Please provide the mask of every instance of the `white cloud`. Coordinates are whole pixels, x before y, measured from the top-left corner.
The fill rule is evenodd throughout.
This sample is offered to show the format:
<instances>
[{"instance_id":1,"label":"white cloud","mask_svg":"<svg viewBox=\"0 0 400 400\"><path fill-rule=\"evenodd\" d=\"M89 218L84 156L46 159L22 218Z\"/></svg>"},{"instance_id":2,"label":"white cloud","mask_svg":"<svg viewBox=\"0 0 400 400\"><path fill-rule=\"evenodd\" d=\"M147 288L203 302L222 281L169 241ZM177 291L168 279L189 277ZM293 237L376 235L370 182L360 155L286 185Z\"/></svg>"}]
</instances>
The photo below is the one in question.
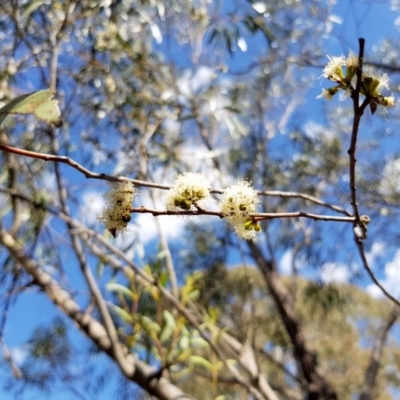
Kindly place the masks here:
<instances>
[{"instance_id":1,"label":"white cloud","mask_svg":"<svg viewBox=\"0 0 400 400\"><path fill-rule=\"evenodd\" d=\"M21 346L23 347L18 347L11 349L11 355L13 360L16 364L20 366L24 361L28 355L28 352L26 346Z\"/></svg>"},{"instance_id":2,"label":"white cloud","mask_svg":"<svg viewBox=\"0 0 400 400\"><path fill-rule=\"evenodd\" d=\"M195 72L188 70L184 72L182 76L178 80L177 85L181 94L187 97L190 97L199 90L209 85L211 81L215 78L215 73L212 69L205 66L200 66Z\"/></svg>"},{"instance_id":3,"label":"white cloud","mask_svg":"<svg viewBox=\"0 0 400 400\"><path fill-rule=\"evenodd\" d=\"M398 250L394 256L393 260L387 262L384 268L385 277L383 279L379 279L380 284L393 296L396 297L400 296L400 250ZM375 285L371 283L366 289L368 293L375 297L382 297L383 295L382 291Z\"/></svg>"},{"instance_id":4,"label":"white cloud","mask_svg":"<svg viewBox=\"0 0 400 400\"><path fill-rule=\"evenodd\" d=\"M381 242L375 242L371 247L370 251L368 252L366 252L366 258L368 262L369 265L371 265L375 262L376 258L380 256L385 252L386 248L385 244Z\"/></svg>"},{"instance_id":5,"label":"white cloud","mask_svg":"<svg viewBox=\"0 0 400 400\"><path fill-rule=\"evenodd\" d=\"M400 158L392 160L387 163L383 171L383 175L380 184L380 192L384 195L390 195L394 193L400 193Z\"/></svg>"},{"instance_id":6,"label":"white cloud","mask_svg":"<svg viewBox=\"0 0 400 400\"><path fill-rule=\"evenodd\" d=\"M287 250L286 250L281 259L279 263L279 267L282 273L287 275L292 273L293 267L292 269L293 261L293 253L291 249Z\"/></svg>"},{"instance_id":7,"label":"white cloud","mask_svg":"<svg viewBox=\"0 0 400 400\"><path fill-rule=\"evenodd\" d=\"M91 225L98 223L98 218L101 213L105 207L104 199L100 193L93 191L87 191L82 195L81 208L81 221L90 226Z\"/></svg>"},{"instance_id":8,"label":"white cloud","mask_svg":"<svg viewBox=\"0 0 400 400\"><path fill-rule=\"evenodd\" d=\"M325 283L347 283L349 279L349 269L346 265L339 263L325 263L322 267L320 272L321 280Z\"/></svg>"}]
</instances>

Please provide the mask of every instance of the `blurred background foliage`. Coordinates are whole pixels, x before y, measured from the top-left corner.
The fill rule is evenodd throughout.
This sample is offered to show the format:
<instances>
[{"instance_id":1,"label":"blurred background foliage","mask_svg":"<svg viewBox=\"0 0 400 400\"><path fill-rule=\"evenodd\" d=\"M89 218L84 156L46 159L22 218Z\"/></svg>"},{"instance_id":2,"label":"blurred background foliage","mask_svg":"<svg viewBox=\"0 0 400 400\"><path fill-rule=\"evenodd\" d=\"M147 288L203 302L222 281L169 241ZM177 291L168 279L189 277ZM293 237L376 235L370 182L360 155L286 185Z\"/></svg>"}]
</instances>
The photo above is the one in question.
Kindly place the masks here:
<instances>
[{"instance_id":1,"label":"blurred background foliage","mask_svg":"<svg viewBox=\"0 0 400 400\"><path fill-rule=\"evenodd\" d=\"M352 109L350 99L314 100L322 88L319 79L331 48L347 51L346 23L362 31L364 22L353 15L354 7L368 7L372 2L350 1L341 26L336 20L336 1L164 0L7 0L0 3L0 101L2 106L18 95L49 87L56 89L64 124L57 132L58 150L54 146L53 130L31 117L7 118L0 141L27 150L65 155L94 171L170 185L178 172L202 172L216 188L223 188L239 179L249 179L257 190L295 192L312 196L350 211L347 154L352 123ZM171 288L170 269L171 262L178 277L180 305L196 308L211 327L217 324L241 342L253 344L258 364L281 399L303 399L304 381L299 372L288 335L245 242L239 242L222 221L205 217L187 220L163 219L156 229L150 220L132 216L131 231L114 242L97 220L102 192L109 190L106 182L91 181L66 166L61 167L62 181L67 194L69 215L117 246L165 288ZM263 220L259 245L270 259L278 261L289 255L291 265L280 271L306 336L318 355L322 369L341 399L352 399L360 389L374 340L390 314L392 305L365 292L365 275L360 267L350 225L304 219ZM123 273L117 252L82 231L86 254L112 312L120 338L137 357L152 365L168 367L170 379L198 399L247 398L246 390L235 383L208 343L218 343L218 333L205 339L154 287L130 274ZM0 193L2 223L36 260L93 315L99 316L72 252L67 227L59 214L62 205L53 164L1 152ZM29 331L22 361L17 362L20 376L14 380L9 363L2 367L5 388L20 396L33 388L53 393L66 391L76 398L97 398L112 375L118 396L138 396L137 391L106 358L98 365L98 351L76 338L71 322L59 317L43 326L26 326L21 315L18 329ZM377 273L395 256L399 242L400 148L397 133L399 106L364 117L359 134L357 170L359 208L371 218L366 246ZM0 249L3 316L0 336L7 342L7 318L18 296L42 296L32 280L4 249ZM400 46L396 24L391 34L368 44L365 62L390 75L392 93L398 98ZM386 344L373 399L392 399L400 388L398 330L396 324ZM301 198L272 194L262 197L262 212L299 211L334 214L332 210ZM141 189L135 206L162 207L163 191ZM345 281L336 282L322 273L328 264L345 268ZM385 10L396 12L396 4L387 4ZM157 233L146 241L149 230Z\"/></svg>"}]
</instances>

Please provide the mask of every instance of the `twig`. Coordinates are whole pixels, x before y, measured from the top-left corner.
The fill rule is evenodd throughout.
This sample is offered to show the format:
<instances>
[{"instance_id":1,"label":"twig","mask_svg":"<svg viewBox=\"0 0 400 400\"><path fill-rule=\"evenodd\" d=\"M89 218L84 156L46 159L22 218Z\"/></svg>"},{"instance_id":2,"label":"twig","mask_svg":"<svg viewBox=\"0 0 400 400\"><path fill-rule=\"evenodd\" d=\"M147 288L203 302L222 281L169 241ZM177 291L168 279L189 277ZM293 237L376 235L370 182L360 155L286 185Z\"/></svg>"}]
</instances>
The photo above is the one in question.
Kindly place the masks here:
<instances>
[{"instance_id":1,"label":"twig","mask_svg":"<svg viewBox=\"0 0 400 400\"><path fill-rule=\"evenodd\" d=\"M349 180L351 199L351 204L353 208L354 218L354 237L362 262L364 268L367 272L372 280L382 291L386 296L400 307L400 302L396 299L381 285L369 266L364 252L363 239L366 238L366 226L361 220L358 209L356 189L356 179L355 168L357 159L356 158L356 148L359 125L360 121L365 109L370 102L367 96L361 106L359 106L359 100L362 78L363 57L364 53L365 39L361 38L359 40L359 63L356 75L357 79L356 88L352 91L351 95L353 102L354 118L350 146L348 151L349 157ZM361 232L357 233L359 229Z\"/></svg>"},{"instance_id":2,"label":"twig","mask_svg":"<svg viewBox=\"0 0 400 400\"><path fill-rule=\"evenodd\" d=\"M25 150L7 145L3 144L0 144L0 150L19 155L43 160L45 161L60 162L68 165L80 172L88 179L96 179L114 182L118 182L127 180L139 187L146 187L164 190L169 190L172 186L159 184L141 180L132 179L121 176L114 176L103 173L97 173L90 171L74 160L66 156L53 155ZM341 207L327 203L313 196L296 192L270 191L258 191L257 194L263 196L293 198L300 198L318 205L326 207L344 215L351 216L351 214ZM224 189L211 189L209 193L216 194L224 194Z\"/></svg>"},{"instance_id":3,"label":"twig","mask_svg":"<svg viewBox=\"0 0 400 400\"><path fill-rule=\"evenodd\" d=\"M381 290L385 295L387 297L397 305L400 306L400 302L389 293L381 284L375 276L370 267L366 258L364 249L363 242L359 240L356 240L357 247L361 258L364 269L365 269L372 280Z\"/></svg>"},{"instance_id":4,"label":"twig","mask_svg":"<svg viewBox=\"0 0 400 400\"><path fill-rule=\"evenodd\" d=\"M385 343L388 334L393 325L396 321L399 316L400 311L396 306L391 312L388 318L385 322L376 338L373 349L371 353L370 361L367 370L366 369L364 380L359 398L359 400L371 400L373 399L372 395L380 365Z\"/></svg>"},{"instance_id":5,"label":"twig","mask_svg":"<svg viewBox=\"0 0 400 400\"><path fill-rule=\"evenodd\" d=\"M349 216L352 214L340 207L323 201L313 196L307 194L296 192L271 191L259 191L256 193L260 196L274 197L291 198L299 198L330 209L339 213Z\"/></svg>"},{"instance_id":6,"label":"twig","mask_svg":"<svg viewBox=\"0 0 400 400\"><path fill-rule=\"evenodd\" d=\"M349 222L354 223L355 219L354 217L343 217L328 215L322 215L304 212L302 211L295 211L297 212L279 213L255 213L249 214L249 217L259 221L280 218L307 218L315 220L342 222ZM149 213L155 216L167 215L186 216L213 215L224 219L225 215L221 212L208 210L196 206L198 210L177 210L179 211L151 209L143 206L136 208L131 208L131 213Z\"/></svg>"}]
</instances>

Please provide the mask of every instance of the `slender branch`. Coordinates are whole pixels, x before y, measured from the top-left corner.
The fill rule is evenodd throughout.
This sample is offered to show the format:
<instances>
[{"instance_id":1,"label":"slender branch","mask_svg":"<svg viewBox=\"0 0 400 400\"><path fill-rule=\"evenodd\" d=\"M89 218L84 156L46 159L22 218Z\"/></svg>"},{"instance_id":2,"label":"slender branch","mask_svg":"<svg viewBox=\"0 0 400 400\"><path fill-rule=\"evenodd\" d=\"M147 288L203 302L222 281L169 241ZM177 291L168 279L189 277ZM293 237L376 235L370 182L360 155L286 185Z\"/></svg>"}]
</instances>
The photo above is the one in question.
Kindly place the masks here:
<instances>
[{"instance_id":1,"label":"slender branch","mask_svg":"<svg viewBox=\"0 0 400 400\"><path fill-rule=\"evenodd\" d=\"M159 235L161 245L164 255L166 266L168 272L169 278L171 285L171 291L175 298L179 298L179 289L175 270L172 255L168 243L166 236L164 232L163 227L159 219L156 219L156 223ZM154 193L152 191L151 196L154 206L155 202Z\"/></svg>"},{"instance_id":2,"label":"slender branch","mask_svg":"<svg viewBox=\"0 0 400 400\"><path fill-rule=\"evenodd\" d=\"M311 349L306 341L304 334L299 321L292 306L291 295L286 286L282 284L277 273L275 266L265 259L259 247L251 241L248 244L254 259L263 275L267 287L273 299L291 341L293 348L293 353L296 360L307 383L308 399L313 400L323 399L328 400L336 400L337 396L334 390L326 379L319 367L316 353Z\"/></svg>"},{"instance_id":3,"label":"slender branch","mask_svg":"<svg viewBox=\"0 0 400 400\"><path fill-rule=\"evenodd\" d=\"M354 118L350 146L348 151L349 157L349 180L351 200L351 204L353 208L354 220L354 237L362 262L363 266L373 281L391 301L400 306L400 302L391 295L379 282L372 271L365 256L363 241L366 237L366 225L362 222L359 214L356 190L356 177L355 168L357 159L356 158L356 147L360 121L365 109L370 102L367 96L361 106L359 105L359 101L362 78L363 59L364 53L365 39L361 38L359 40L359 63L356 75L357 77L357 81L356 86L351 95L353 102Z\"/></svg>"},{"instance_id":4,"label":"slender branch","mask_svg":"<svg viewBox=\"0 0 400 400\"><path fill-rule=\"evenodd\" d=\"M53 155L25 150L4 144L0 144L0 150L1 150L19 155L43 160L45 161L60 162L68 165L80 172L88 179L96 179L114 182L118 182L127 180L139 187L146 187L164 190L169 190L172 186L159 184L141 180L132 179L121 176L114 176L103 173L96 173L87 169L77 162L70 158L65 156ZM295 192L271 191L258 191L257 194L261 196L293 198L299 198L313 203L322 206L326 207L344 215L351 216L351 214L342 208L338 206L327 203L315 197L306 194ZM211 189L209 193L218 194L224 194L224 189Z\"/></svg>"},{"instance_id":5,"label":"slender branch","mask_svg":"<svg viewBox=\"0 0 400 400\"><path fill-rule=\"evenodd\" d=\"M400 314L400 310L396 307L397 308L393 309L385 323L382 328L375 341L371 356L369 365L365 373L364 381L360 393L359 400L372 400L373 389L375 385L378 372L380 366L380 362L383 352L385 342L388 334L391 328L396 321Z\"/></svg>"},{"instance_id":6,"label":"slender branch","mask_svg":"<svg viewBox=\"0 0 400 400\"><path fill-rule=\"evenodd\" d=\"M361 107L359 105L360 90L361 86L363 62L365 40L361 37L359 40L359 61L356 75L357 79L356 87L351 94L353 102L354 117L350 145L348 150L349 160L349 180L351 199L351 204L353 208L353 213L356 219L355 226L357 226L360 218L358 208L356 192L356 179L355 168L357 159L356 158L356 148L359 125L362 116L366 106L367 98Z\"/></svg>"},{"instance_id":7,"label":"slender branch","mask_svg":"<svg viewBox=\"0 0 400 400\"><path fill-rule=\"evenodd\" d=\"M388 299L389 299L398 306L400 307L400 301L391 295L382 285L378 280L374 274L368 263L365 253L364 249L363 242L359 240L356 240L356 244L359 251L360 256L362 263L363 266L374 283L378 286Z\"/></svg>"},{"instance_id":8,"label":"slender branch","mask_svg":"<svg viewBox=\"0 0 400 400\"><path fill-rule=\"evenodd\" d=\"M276 197L289 198L299 198L330 209L339 213L349 216L352 214L340 207L329 203L325 202L318 198L310 195L297 192L270 191L259 191L256 193L260 196Z\"/></svg>"},{"instance_id":9,"label":"slender branch","mask_svg":"<svg viewBox=\"0 0 400 400\"><path fill-rule=\"evenodd\" d=\"M354 217L342 217L327 215L320 215L301 211L296 212L280 213L257 213L249 214L249 216L259 221L280 218L307 218L315 220L342 222L349 222L354 223ZM131 213L149 213L155 216L167 215L186 216L190 216L209 215L224 218L225 216L222 212L207 210L197 206L197 210L181 210L177 211L152 209L143 206L136 208L131 208Z\"/></svg>"}]
</instances>

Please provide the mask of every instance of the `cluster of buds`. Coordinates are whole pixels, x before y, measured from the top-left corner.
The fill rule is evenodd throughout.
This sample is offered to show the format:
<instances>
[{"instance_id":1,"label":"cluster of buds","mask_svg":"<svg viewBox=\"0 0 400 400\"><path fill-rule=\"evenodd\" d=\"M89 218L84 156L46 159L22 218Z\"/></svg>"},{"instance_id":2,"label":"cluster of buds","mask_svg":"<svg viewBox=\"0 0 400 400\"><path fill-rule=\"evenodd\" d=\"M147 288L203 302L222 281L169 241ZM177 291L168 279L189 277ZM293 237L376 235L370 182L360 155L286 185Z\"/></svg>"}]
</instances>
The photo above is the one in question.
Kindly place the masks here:
<instances>
[{"instance_id":1,"label":"cluster of buds","mask_svg":"<svg viewBox=\"0 0 400 400\"><path fill-rule=\"evenodd\" d=\"M200 205L209 198L210 185L207 179L200 174L196 173L185 173L178 176L173 186L170 190L165 201L165 206L167 210L174 211L182 210L187 211L195 208L196 205Z\"/></svg>"},{"instance_id":2,"label":"cluster of buds","mask_svg":"<svg viewBox=\"0 0 400 400\"><path fill-rule=\"evenodd\" d=\"M223 194L223 197L219 204L222 216L226 219L238 236L247 240L253 240L257 238L257 234L261 231L261 226L253 214L257 212L257 205L259 201L256 191L251 187L249 182L245 181L239 181L234 185L226 189ZM185 173L178 176L173 186L171 187L165 200L165 206L168 211L188 211L198 209L210 196L210 185L207 179L200 174L194 173ZM116 184L111 191L103 196L107 205L107 207L99 218L114 237L120 232L125 230L129 221L131 220L131 207L135 194L135 190L132 184L128 181L124 181Z\"/></svg>"},{"instance_id":3,"label":"cluster of buds","mask_svg":"<svg viewBox=\"0 0 400 400\"><path fill-rule=\"evenodd\" d=\"M117 237L118 233L122 232L126 229L127 225L131 219L131 207L135 194L135 190L132 183L128 181L122 181L115 184L110 192L103 196L107 207L99 218L105 225L105 226L114 237Z\"/></svg>"},{"instance_id":4,"label":"cluster of buds","mask_svg":"<svg viewBox=\"0 0 400 400\"><path fill-rule=\"evenodd\" d=\"M342 90L347 93L353 94L355 86L353 82L359 67L359 59L351 52L347 59L342 56L338 57L328 57L329 61L323 71L323 76L337 84L329 89L324 89L322 93L319 97L330 99L338 92ZM374 113L378 105L389 107L394 106L394 96L389 96L385 97L381 93L382 88L389 89L388 85L389 81L387 74L379 74L370 69L362 72L360 89L360 93L368 99L370 104L372 113ZM345 73L343 72L343 68L346 68Z\"/></svg>"}]
</instances>

